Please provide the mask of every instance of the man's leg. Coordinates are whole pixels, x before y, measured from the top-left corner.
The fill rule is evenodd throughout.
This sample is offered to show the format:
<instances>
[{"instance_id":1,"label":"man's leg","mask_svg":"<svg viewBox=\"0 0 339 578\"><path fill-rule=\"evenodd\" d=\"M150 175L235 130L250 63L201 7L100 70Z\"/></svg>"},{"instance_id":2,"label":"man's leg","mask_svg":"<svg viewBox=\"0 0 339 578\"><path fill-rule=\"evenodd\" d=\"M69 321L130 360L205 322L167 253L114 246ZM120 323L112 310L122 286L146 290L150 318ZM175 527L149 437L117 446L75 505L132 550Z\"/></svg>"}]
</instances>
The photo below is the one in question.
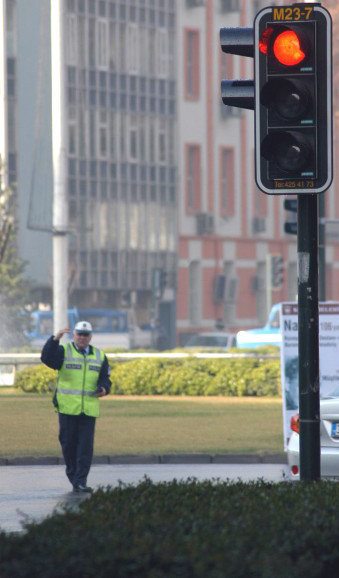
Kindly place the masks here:
<instances>
[{"instance_id":1,"label":"man's leg","mask_svg":"<svg viewBox=\"0 0 339 578\"><path fill-rule=\"evenodd\" d=\"M87 486L87 477L91 466L93 454L94 438L95 426L96 418L82 414L79 418L79 427L77 453L77 462L76 473L74 477L74 485Z\"/></svg>"},{"instance_id":2,"label":"man's leg","mask_svg":"<svg viewBox=\"0 0 339 578\"><path fill-rule=\"evenodd\" d=\"M61 446L66 467L66 474L72 485L76 484L74 480L77 466L77 446L78 442L79 416L68 415L59 413L59 439Z\"/></svg>"}]
</instances>

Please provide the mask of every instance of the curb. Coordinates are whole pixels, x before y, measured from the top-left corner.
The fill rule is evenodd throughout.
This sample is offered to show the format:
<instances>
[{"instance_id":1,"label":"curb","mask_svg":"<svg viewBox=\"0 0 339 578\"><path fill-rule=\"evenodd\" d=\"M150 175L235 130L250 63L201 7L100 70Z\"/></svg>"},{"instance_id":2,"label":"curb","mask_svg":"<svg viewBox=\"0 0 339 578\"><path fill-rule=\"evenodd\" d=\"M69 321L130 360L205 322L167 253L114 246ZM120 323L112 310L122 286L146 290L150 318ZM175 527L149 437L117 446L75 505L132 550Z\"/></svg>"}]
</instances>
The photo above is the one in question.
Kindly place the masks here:
<instances>
[{"instance_id":1,"label":"curb","mask_svg":"<svg viewBox=\"0 0 339 578\"><path fill-rule=\"evenodd\" d=\"M287 464L287 454L215 454L211 455L207 454L196 454L171 454L157 455L149 454L127 455L97 456L93 458L92 465L117 465L140 464L259 464ZM0 458L0 466L41 466L64 465L64 460L60 457L36 457L24 456L26 457Z\"/></svg>"}]
</instances>

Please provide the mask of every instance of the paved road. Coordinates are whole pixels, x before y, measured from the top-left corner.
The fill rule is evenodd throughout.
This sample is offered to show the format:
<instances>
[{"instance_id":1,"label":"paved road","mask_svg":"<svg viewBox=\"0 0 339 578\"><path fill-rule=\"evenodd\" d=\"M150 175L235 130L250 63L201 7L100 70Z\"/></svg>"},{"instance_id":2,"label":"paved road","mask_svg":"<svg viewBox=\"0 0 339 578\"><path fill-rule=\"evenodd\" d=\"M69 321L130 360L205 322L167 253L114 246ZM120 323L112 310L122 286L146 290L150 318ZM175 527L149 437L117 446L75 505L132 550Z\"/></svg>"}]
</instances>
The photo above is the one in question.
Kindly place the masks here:
<instances>
[{"instance_id":1,"label":"paved road","mask_svg":"<svg viewBox=\"0 0 339 578\"><path fill-rule=\"evenodd\" d=\"M17 532L22 531L22 523L27 519L37 520L42 519L64 504L75 505L85 497L72 493L64 472L64 465L7 466L0 467L0 528L8 532ZM287 466L283 464L270 464L266 463L246 464L233 463L221 464L157 464L93 465L88 482L93 488L110 485L115 486L121 481L128 484L135 484L139 482L146 476L155 482L170 481L174 479L183 480L193 477L199 480L213 479L227 480L225 479L248 481L264 478L269 481L278 482L287 478Z\"/></svg>"}]
</instances>

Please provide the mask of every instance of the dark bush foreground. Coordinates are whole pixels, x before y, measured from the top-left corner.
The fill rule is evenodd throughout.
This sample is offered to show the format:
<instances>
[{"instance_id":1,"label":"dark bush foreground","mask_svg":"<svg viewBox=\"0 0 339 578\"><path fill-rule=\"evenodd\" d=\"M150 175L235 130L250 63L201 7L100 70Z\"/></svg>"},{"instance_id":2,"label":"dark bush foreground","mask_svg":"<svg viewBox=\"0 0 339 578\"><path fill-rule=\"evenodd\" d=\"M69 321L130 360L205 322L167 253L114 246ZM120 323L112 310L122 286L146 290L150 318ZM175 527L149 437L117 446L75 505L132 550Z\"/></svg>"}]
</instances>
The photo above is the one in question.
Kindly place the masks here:
<instances>
[{"instance_id":1,"label":"dark bush foreground","mask_svg":"<svg viewBox=\"0 0 339 578\"><path fill-rule=\"evenodd\" d=\"M124 486L102 489L80 504L79 509L56 514L39 524L25 524L26 533L19 535L0 534L0 578L38 577L51 578L122 578L126 577L147 578L197 577L202 578L309 578L316 577L337 578L339 573L339 493L337 484L329 482L307 484L282 482L272 485L262 481L254 483L206 482L189 481L154 484L146 479L137 486Z\"/></svg>"}]
</instances>

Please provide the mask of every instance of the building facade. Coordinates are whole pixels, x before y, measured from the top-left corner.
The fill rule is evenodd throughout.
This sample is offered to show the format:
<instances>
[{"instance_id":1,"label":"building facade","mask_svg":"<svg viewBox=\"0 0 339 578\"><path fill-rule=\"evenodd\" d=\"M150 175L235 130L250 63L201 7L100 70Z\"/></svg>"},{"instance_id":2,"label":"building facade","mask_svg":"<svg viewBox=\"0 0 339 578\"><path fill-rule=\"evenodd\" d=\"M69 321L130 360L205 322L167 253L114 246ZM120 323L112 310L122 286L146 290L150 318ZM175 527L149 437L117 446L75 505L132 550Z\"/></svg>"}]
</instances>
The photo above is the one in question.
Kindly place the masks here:
<instances>
[{"instance_id":1,"label":"building facade","mask_svg":"<svg viewBox=\"0 0 339 578\"><path fill-rule=\"evenodd\" d=\"M146 323L159 314L175 316L176 257L177 253L177 155L176 4L168 0L153 1L63 0L64 61L62 65L67 98L64 112L66 119L67 186L69 246L69 269L66 276L69 287L69 303L81 307L98 306L110 308L134 307L139 323ZM51 140L50 4L45 0L15 0L18 62L18 190L20 202L20 253L27 261L36 300L51 303L52 297L51 260L52 199ZM155 299L154 284L155 270L166 276L166 289Z\"/></svg>"},{"instance_id":2,"label":"building facade","mask_svg":"<svg viewBox=\"0 0 339 578\"><path fill-rule=\"evenodd\" d=\"M220 86L221 78L253 78L253 59L221 54L219 35L220 27L253 26L254 15L267 4L266 0L62 0L64 61L66 141L69 266L65 274L70 306L134 307L140 325L158 317L168 333L168 345L183 344L192 333L214 329L217 325L232 330L263 324L271 303L297 298L297 262L296 237L284 233L283 197L270 197L257 190L254 178L254 113L222 105ZM46 0L1 0L4 36L2 113L8 122L3 124L2 157L6 159L9 182L18 191L19 254L27 263L27 274L35 302L52 303L52 264L53 192L51 88L51 40L50 3ZM339 233L336 223L326 226L327 299L338 299ZM326 196L326 215L332 219L339 215L337 178ZM269 281L272 255L283 259L283 281L273 288ZM337 152L335 129L335 159Z\"/></svg>"},{"instance_id":3,"label":"building facade","mask_svg":"<svg viewBox=\"0 0 339 578\"><path fill-rule=\"evenodd\" d=\"M265 1L241 0L187 0L184 7L178 13L178 36L180 45L178 84L178 125L180 129L179 173L181 177L178 199L179 227L177 316L178 341L183 344L190 334L223 326L229 331L264 324L271 304L285 300L295 300L297 295L297 257L296 236L284 233L284 222L290 217L296 220L296 214L287 215L283 205L284 197L265 195L255 186L254 169L254 112L222 105L220 86L221 79L253 79L253 59L225 54L221 51L219 33L221 27L253 27L254 18L258 11L269 4ZM326 225L326 299L337 299L338 253L338 223ZM326 215L334 219L338 214L338 182L336 178L329 192L325 193ZM280 280L272 280L272 261L277 257L281 267ZM335 129L334 159L337 155L336 133Z\"/></svg>"}]
</instances>

